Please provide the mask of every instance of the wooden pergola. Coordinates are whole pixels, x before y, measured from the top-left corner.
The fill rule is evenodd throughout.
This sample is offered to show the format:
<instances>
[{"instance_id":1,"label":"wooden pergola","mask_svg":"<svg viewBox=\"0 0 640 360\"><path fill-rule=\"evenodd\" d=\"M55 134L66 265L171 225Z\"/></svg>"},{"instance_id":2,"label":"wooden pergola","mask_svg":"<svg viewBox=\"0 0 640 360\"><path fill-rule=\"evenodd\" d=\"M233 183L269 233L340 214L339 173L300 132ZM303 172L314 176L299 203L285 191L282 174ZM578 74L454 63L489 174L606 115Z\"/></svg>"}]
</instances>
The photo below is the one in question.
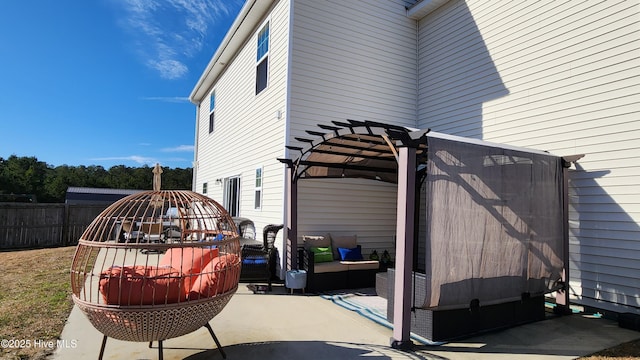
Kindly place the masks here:
<instances>
[{"instance_id":1,"label":"wooden pergola","mask_svg":"<svg viewBox=\"0 0 640 360\"><path fill-rule=\"evenodd\" d=\"M417 234L418 197L421 185L427 175L429 156L428 136L436 134L428 129L421 130L369 121L348 120L344 122L333 121L332 125L318 125L319 129L306 131L312 138L295 137L303 146L287 146L288 150L300 153L295 159L277 159L287 166L288 173L286 218L288 226L286 250L287 269L297 268L297 247L298 243L297 212L298 181L302 179L321 178L361 178L397 184L396 249L395 279L394 294L388 295L394 297L392 347L405 349L411 347L410 333L411 329L413 257ZM562 297L557 303L568 306L568 231L565 225L563 240L566 245L564 249L564 281L558 289ZM564 190L564 225L567 224L566 177L565 175ZM474 139L467 139L473 142L482 142ZM441 134L444 138L450 136Z\"/></svg>"}]
</instances>

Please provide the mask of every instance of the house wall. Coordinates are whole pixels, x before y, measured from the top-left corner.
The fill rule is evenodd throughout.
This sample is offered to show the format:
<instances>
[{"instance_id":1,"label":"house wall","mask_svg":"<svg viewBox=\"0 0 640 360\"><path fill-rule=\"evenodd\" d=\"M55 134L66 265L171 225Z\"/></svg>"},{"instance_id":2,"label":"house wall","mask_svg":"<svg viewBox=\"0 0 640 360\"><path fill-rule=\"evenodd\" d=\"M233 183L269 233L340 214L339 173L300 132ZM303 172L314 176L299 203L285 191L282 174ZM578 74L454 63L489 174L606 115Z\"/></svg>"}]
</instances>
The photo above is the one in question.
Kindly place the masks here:
<instances>
[{"instance_id":1,"label":"house wall","mask_svg":"<svg viewBox=\"0 0 640 360\"><path fill-rule=\"evenodd\" d=\"M636 1L580 2L566 1L514 2L461 1L450 1L419 21L419 45L418 126L448 133L549 151L556 155L587 154L570 174L570 253L571 293L577 303L611 310L640 312L640 175L640 65L640 4Z\"/></svg>"},{"instance_id":2,"label":"house wall","mask_svg":"<svg viewBox=\"0 0 640 360\"><path fill-rule=\"evenodd\" d=\"M292 41L288 144L302 146L294 137L311 137L305 130L320 130L316 124L331 124L331 121L370 120L415 127L416 121L416 22L406 17L405 2L397 0L346 1L338 0L317 1L313 0L293 0ZM299 183L299 235L325 233L357 234L366 252L388 248L393 249L393 235L395 231L395 186L366 181L307 180ZM300 154L291 152L291 159Z\"/></svg>"},{"instance_id":3,"label":"house wall","mask_svg":"<svg viewBox=\"0 0 640 360\"><path fill-rule=\"evenodd\" d=\"M197 192L202 192L203 182L208 184L208 196L223 204L223 184L216 184L216 179L223 179L232 176L241 176L239 216L250 218L255 223L258 240L262 240L262 230L265 225L283 223L283 207L284 197L283 186L284 166L276 159L284 156L287 72L289 20L289 1L279 1L255 30L242 49L226 67L225 71L214 85L216 96L215 130L209 134L209 95L198 105L196 162L197 166L194 187ZM257 34L267 20L270 21L269 72L268 87L259 94L255 95ZM254 209L255 171L256 167L263 167L263 196L261 209ZM283 236L281 231L278 238Z\"/></svg>"}]
</instances>

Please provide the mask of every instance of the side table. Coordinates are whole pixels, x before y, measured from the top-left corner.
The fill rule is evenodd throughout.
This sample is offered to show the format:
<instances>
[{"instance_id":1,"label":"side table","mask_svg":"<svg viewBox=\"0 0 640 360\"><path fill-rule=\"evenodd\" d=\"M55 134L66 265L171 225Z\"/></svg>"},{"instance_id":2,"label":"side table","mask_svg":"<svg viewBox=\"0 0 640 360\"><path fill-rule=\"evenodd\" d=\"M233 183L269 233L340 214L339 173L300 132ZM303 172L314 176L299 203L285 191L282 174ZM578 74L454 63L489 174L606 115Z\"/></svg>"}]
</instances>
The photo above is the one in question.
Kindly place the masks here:
<instances>
[{"instance_id":1,"label":"side table","mask_svg":"<svg viewBox=\"0 0 640 360\"><path fill-rule=\"evenodd\" d=\"M292 294L294 289L301 289L304 294L306 286L307 276L306 270L289 270L286 274L285 282L285 286L290 289Z\"/></svg>"}]
</instances>

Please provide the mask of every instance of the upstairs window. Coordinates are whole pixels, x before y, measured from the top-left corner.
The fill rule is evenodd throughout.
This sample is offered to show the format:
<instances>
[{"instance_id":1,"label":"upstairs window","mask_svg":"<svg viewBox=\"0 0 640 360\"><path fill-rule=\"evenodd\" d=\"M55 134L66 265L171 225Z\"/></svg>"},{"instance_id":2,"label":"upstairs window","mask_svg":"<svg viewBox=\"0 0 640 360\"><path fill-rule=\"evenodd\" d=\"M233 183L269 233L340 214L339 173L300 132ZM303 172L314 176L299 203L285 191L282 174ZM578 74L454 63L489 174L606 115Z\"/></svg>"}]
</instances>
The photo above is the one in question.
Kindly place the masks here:
<instances>
[{"instance_id":1,"label":"upstairs window","mask_svg":"<svg viewBox=\"0 0 640 360\"><path fill-rule=\"evenodd\" d=\"M269 47L269 22L267 22L258 34L257 43L257 54L256 77L256 95L266 88L268 83L268 69Z\"/></svg>"},{"instance_id":2,"label":"upstairs window","mask_svg":"<svg viewBox=\"0 0 640 360\"><path fill-rule=\"evenodd\" d=\"M210 98L210 105L209 124L209 133L211 133L214 131L215 117L215 91L211 93Z\"/></svg>"}]
</instances>

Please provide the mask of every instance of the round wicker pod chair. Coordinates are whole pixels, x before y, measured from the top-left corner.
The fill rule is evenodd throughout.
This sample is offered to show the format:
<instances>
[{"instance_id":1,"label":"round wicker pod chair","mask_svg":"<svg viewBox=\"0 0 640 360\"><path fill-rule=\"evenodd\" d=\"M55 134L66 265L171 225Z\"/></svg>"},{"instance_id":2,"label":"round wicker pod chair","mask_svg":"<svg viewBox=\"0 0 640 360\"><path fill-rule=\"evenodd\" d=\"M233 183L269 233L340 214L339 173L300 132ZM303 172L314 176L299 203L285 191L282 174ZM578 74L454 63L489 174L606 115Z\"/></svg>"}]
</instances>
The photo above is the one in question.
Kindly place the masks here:
<instances>
[{"instance_id":1,"label":"round wicker pod chair","mask_svg":"<svg viewBox=\"0 0 640 360\"><path fill-rule=\"evenodd\" d=\"M238 288L241 264L240 240L234 221L219 203L203 195L190 191L158 190L139 192L115 202L94 219L80 239L72 262L71 273L72 298L75 304L87 317L94 327L104 335L99 357L103 356L107 338L111 337L120 340L152 343L158 341L159 356L162 360L162 341L187 334L203 327L207 328L224 359L225 354L209 323L226 305Z\"/></svg>"}]
</instances>

